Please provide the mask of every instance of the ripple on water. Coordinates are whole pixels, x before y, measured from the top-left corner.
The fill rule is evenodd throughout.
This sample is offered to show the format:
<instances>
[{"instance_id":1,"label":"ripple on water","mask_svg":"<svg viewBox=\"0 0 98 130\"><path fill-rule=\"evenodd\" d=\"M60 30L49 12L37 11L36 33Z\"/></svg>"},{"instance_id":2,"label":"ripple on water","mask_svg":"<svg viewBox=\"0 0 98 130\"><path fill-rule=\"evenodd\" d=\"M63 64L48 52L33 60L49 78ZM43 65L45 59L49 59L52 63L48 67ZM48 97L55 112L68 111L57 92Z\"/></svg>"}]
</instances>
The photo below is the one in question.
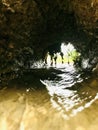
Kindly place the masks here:
<instances>
[{"instance_id":1,"label":"ripple on water","mask_svg":"<svg viewBox=\"0 0 98 130\"><path fill-rule=\"evenodd\" d=\"M49 94L51 98L50 100L53 107L59 111L62 115L64 118L68 119L73 116L74 116L78 113L82 111L86 108L90 107L93 102L98 99L98 93L90 88L88 84L86 82L82 83L83 79L81 78L81 74L77 72L76 68L75 68L72 66L65 66L67 67L58 69L65 73L58 74L58 75L60 78L56 80L57 79L47 80L47 79L42 81L43 84L45 84ZM77 85L78 87L75 86ZM73 89L76 88L78 89Z\"/></svg>"},{"instance_id":2,"label":"ripple on water","mask_svg":"<svg viewBox=\"0 0 98 130\"><path fill-rule=\"evenodd\" d=\"M21 76L13 82L1 90L0 91L0 130L51 130L85 130L97 130L97 125L98 119L97 121L98 114L97 110L98 90L98 78L93 80L89 80L89 79L85 81L81 78L81 74L73 67L75 66L71 66L67 66L62 68L43 68L38 69L38 68L29 72L24 73L22 77ZM42 82L43 84L40 83ZM93 123L92 125L90 124Z\"/></svg>"}]
</instances>

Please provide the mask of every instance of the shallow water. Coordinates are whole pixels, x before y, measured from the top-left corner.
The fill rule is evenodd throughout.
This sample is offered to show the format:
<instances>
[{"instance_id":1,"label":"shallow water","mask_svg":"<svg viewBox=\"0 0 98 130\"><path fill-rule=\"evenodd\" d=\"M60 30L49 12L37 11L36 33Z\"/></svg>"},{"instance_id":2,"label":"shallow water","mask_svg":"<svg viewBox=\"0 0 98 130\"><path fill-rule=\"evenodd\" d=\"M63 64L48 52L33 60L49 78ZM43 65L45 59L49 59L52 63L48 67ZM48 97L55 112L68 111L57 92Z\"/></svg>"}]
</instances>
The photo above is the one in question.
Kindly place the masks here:
<instances>
[{"instance_id":1,"label":"shallow water","mask_svg":"<svg viewBox=\"0 0 98 130\"><path fill-rule=\"evenodd\" d=\"M31 70L27 72L25 71L21 76L14 80L13 80L7 85L0 90L0 130L97 130L98 128L98 77L96 76L90 76L92 77L87 76L84 78L77 70L73 65L66 65L65 67L57 68L37 68Z\"/></svg>"}]
</instances>

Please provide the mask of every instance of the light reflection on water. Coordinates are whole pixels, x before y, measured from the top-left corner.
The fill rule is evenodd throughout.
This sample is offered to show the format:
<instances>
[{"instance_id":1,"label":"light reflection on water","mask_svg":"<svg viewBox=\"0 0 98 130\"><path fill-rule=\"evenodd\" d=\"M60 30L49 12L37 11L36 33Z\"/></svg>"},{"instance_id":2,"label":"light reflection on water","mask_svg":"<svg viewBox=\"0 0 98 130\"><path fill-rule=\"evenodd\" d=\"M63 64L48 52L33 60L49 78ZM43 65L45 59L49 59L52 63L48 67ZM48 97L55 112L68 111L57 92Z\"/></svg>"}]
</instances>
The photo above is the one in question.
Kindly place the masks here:
<instances>
[{"instance_id":1,"label":"light reflection on water","mask_svg":"<svg viewBox=\"0 0 98 130\"><path fill-rule=\"evenodd\" d=\"M0 91L0 130L55 130L97 130L98 114L97 110L98 106L97 99L98 101L98 78L93 79L89 80L83 81L81 75L73 65L66 64L66 65L59 68L46 68L48 67L42 65L40 61L40 63L36 63L33 71L34 72L27 75L27 73L14 82L13 82L1 90ZM34 76L35 72L37 74ZM42 68L43 69L38 69L38 68ZM38 67L37 69L35 68ZM80 121L83 120L82 122Z\"/></svg>"},{"instance_id":2,"label":"light reflection on water","mask_svg":"<svg viewBox=\"0 0 98 130\"><path fill-rule=\"evenodd\" d=\"M88 87L88 85L89 84L84 84L84 86L80 86L82 87L79 89L78 88L80 87L79 84L77 90L76 88L75 90L73 86L78 83L80 83L84 80L81 78L81 74L79 74L74 66L72 65L67 64L65 68L60 68L61 71L65 73L59 74L58 75L60 78L56 80L56 79L41 80L41 81L46 87L51 98L50 99L51 102L53 107L57 109L62 115L65 118L63 119L68 119L73 116L74 116L78 113L82 111L86 108L90 107L92 103L98 99L98 93L96 93L96 92L92 94L90 91L93 91ZM71 88L72 86L73 88L72 90ZM83 88L83 91L82 89ZM81 92L82 91L84 92Z\"/></svg>"}]
</instances>

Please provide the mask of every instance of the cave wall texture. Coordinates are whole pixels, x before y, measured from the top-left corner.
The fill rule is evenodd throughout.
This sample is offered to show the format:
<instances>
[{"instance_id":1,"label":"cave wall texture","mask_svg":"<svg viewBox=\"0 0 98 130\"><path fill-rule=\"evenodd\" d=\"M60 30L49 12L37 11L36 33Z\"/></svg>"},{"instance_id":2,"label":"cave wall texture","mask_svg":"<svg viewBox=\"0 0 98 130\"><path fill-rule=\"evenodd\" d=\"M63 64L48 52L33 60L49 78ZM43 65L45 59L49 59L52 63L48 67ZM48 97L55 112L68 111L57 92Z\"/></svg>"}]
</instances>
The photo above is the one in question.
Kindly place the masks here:
<instances>
[{"instance_id":1,"label":"cave wall texture","mask_svg":"<svg viewBox=\"0 0 98 130\"><path fill-rule=\"evenodd\" d=\"M16 54L16 50L20 50L24 48L25 47L31 47L34 51L37 50L37 52L40 52L40 48L41 49L51 43L46 44L45 41L47 41L47 36L54 34L53 32L62 29L66 24L67 15L69 15L75 18L77 26L82 28L86 33L92 37L98 38L98 34L97 36L98 30L98 0L41 0L43 1L35 0L0 0L0 59L1 69L3 65L4 66L5 62L10 60L11 61L12 61ZM72 21L73 25L74 24L73 22L75 21ZM49 38L52 39L52 38L53 37ZM70 21L72 20L71 18Z\"/></svg>"},{"instance_id":2,"label":"cave wall texture","mask_svg":"<svg viewBox=\"0 0 98 130\"><path fill-rule=\"evenodd\" d=\"M77 24L81 25L84 29L86 31L90 34L88 35L93 35L98 38L98 0L73 0L73 10L74 10L77 21Z\"/></svg>"}]
</instances>

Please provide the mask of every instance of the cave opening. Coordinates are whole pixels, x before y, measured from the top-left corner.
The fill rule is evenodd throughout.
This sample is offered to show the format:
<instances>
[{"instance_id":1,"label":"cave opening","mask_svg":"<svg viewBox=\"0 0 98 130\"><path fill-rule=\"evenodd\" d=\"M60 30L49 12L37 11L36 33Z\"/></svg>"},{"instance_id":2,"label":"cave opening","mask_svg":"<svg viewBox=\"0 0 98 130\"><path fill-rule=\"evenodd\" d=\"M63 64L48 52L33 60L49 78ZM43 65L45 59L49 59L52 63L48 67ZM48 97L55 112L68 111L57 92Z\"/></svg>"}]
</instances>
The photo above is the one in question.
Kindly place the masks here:
<instances>
[{"instance_id":1,"label":"cave opening","mask_svg":"<svg viewBox=\"0 0 98 130\"><path fill-rule=\"evenodd\" d=\"M36 0L30 0L28 1L24 0L1 0L0 3L0 130L58 130L98 130L98 114L97 110L98 106L98 38L97 33L98 25L97 0L53 0L44 0L40 1Z\"/></svg>"},{"instance_id":2,"label":"cave opening","mask_svg":"<svg viewBox=\"0 0 98 130\"><path fill-rule=\"evenodd\" d=\"M54 46L51 45L51 46L47 48L46 53L44 58L44 62L45 62L47 66L56 67L63 67L67 64L70 64L68 65L73 64L71 65L79 64L80 61L81 63L80 59L80 55L82 55L78 52L77 51L71 43L69 42L68 44L64 43L61 43L59 47L59 45L55 46L55 49ZM81 68L81 65L80 66Z\"/></svg>"}]
</instances>

